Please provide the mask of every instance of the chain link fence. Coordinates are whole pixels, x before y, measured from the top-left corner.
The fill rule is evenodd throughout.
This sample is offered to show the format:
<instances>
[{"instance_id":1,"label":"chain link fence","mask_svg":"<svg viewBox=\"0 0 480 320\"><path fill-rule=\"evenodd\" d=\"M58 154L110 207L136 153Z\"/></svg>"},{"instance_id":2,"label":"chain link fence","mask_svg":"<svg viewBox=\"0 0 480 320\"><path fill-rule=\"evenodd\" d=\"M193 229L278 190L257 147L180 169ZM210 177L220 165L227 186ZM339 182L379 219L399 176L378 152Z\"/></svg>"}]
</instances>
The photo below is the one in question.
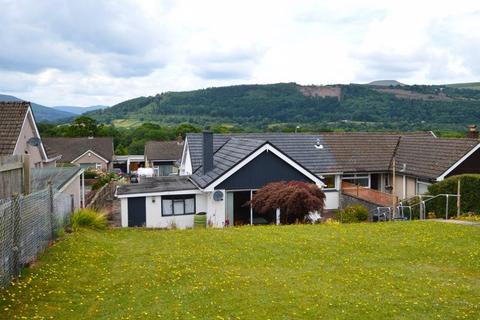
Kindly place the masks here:
<instances>
[{"instance_id":1,"label":"chain link fence","mask_svg":"<svg viewBox=\"0 0 480 320\"><path fill-rule=\"evenodd\" d=\"M74 207L72 195L56 193L51 187L25 196L21 195L0 201L0 287L4 287L8 285L12 279L20 274L21 268L35 260L39 253L43 251L56 236L59 231L69 224L72 211Z\"/></svg>"}]
</instances>

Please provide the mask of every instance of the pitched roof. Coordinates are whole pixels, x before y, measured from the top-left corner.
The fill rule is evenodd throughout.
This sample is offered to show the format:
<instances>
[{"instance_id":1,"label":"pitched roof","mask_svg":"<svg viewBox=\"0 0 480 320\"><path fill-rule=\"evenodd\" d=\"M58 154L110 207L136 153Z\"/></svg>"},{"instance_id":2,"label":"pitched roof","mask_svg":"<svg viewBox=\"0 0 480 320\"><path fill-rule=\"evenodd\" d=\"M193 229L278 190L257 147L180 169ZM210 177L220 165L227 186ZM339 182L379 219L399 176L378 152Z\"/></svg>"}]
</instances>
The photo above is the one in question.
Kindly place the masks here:
<instances>
[{"instance_id":1,"label":"pitched roof","mask_svg":"<svg viewBox=\"0 0 480 320\"><path fill-rule=\"evenodd\" d=\"M183 143L179 143L178 141L147 141L145 144L145 155L149 161L156 160L177 160L181 158L183 150Z\"/></svg>"},{"instance_id":2,"label":"pitched roof","mask_svg":"<svg viewBox=\"0 0 480 320\"><path fill-rule=\"evenodd\" d=\"M136 194L147 193L166 192L170 191L193 190L199 189L190 181L189 176L163 176L161 177L147 178L145 182L143 182L136 184L130 184L120 185L117 189L116 194L120 196L123 195Z\"/></svg>"},{"instance_id":3,"label":"pitched roof","mask_svg":"<svg viewBox=\"0 0 480 320\"><path fill-rule=\"evenodd\" d=\"M432 179L437 178L470 151L474 147L480 142L475 139L461 139L431 138L408 136L401 137L395 159L396 161L396 171L420 177Z\"/></svg>"},{"instance_id":4,"label":"pitched roof","mask_svg":"<svg viewBox=\"0 0 480 320\"><path fill-rule=\"evenodd\" d=\"M30 102L18 101L12 102L0 102L0 155L9 155L13 154L25 117L30 106Z\"/></svg>"},{"instance_id":5,"label":"pitched roof","mask_svg":"<svg viewBox=\"0 0 480 320\"><path fill-rule=\"evenodd\" d=\"M43 143L50 152L56 152L62 156L61 161L70 162L72 161L87 151L90 150L96 153L109 161L112 161L114 151L113 150L113 138L109 137L78 137L70 138L63 137L59 138L44 138Z\"/></svg>"},{"instance_id":6,"label":"pitched roof","mask_svg":"<svg viewBox=\"0 0 480 320\"><path fill-rule=\"evenodd\" d=\"M222 175L231 168L256 150L267 142L265 140L238 138L235 137L230 139L220 148L214 153L214 164L213 169L205 174L203 174L202 166L198 167L191 177L194 182L202 188L206 186Z\"/></svg>"},{"instance_id":7,"label":"pitched roof","mask_svg":"<svg viewBox=\"0 0 480 320\"><path fill-rule=\"evenodd\" d=\"M60 189L64 186L78 173L83 170L81 167L78 167L61 167L41 168L37 168L31 169L31 186L32 192L38 191L44 189L48 187L49 182L51 182L54 189Z\"/></svg>"},{"instance_id":8,"label":"pitched roof","mask_svg":"<svg viewBox=\"0 0 480 320\"><path fill-rule=\"evenodd\" d=\"M213 135L214 155L214 169L205 175L202 174L201 166L202 158L202 134L188 134L187 138L192 164L193 172L192 178L200 187L208 184L244 158L262 143L270 143L298 163L315 174L366 172L385 172L391 170L391 161L396 151L397 168L407 162L407 173L421 177L433 179L437 177L457 161L477 144L478 140L466 139L446 139L436 138L431 132L379 133L354 132L348 133L291 134L287 133L270 133L236 134L229 135L217 134ZM315 144L320 144L324 148L315 148Z\"/></svg>"}]
</instances>

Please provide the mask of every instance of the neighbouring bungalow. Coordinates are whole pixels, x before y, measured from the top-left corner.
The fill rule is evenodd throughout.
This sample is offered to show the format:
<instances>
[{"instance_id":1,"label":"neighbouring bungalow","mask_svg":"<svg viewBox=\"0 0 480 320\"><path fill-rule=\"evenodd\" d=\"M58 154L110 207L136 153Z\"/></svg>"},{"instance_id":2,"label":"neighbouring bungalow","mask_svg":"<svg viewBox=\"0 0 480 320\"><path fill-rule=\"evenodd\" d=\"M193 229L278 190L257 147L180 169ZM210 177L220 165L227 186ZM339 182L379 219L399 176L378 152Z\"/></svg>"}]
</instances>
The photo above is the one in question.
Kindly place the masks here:
<instances>
[{"instance_id":1,"label":"neighbouring bungalow","mask_svg":"<svg viewBox=\"0 0 480 320\"><path fill-rule=\"evenodd\" d=\"M85 187L83 177L84 168L78 167L61 167L57 168L53 167L52 168L32 169L31 174L31 188L32 192L39 191L47 188L51 185L54 191L57 192L69 195L71 198L71 213L83 207L85 202Z\"/></svg>"},{"instance_id":2,"label":"neighbouring bungalow","mask_svg":"<svg viewBox=\"0 0 480 320\"><path fill-rule=\"evenodd\" d=\"M56 161L60 159L59 155L48 148L43 142L38 131L30 103L22 101L14 102L0 102L0 156L17 155L28 155L30 167L34 168L53 167L56 165Z\"/></svg>"},{"instance_id":3,"label":"neighbouring bungalow","mask_svg":"<svg viewBox=\"0 0 480 320\"><path fill-rule=\"evenodd\" d=\"M145 165L148 167L153 168L156 176L166 176L178 173L178 163L182 156L183 148L183 141L147 141L145 144L145 150L144 154L145 158Z\"/></svg>"},{"instance_id":4,"label":"neighbouring bungalow","mask_svg":"<svg viewBox=\"0 0 480 320\"><path fill-rule=\"evenodd\" d=\"M62 155L61 162L77 165L83 168L93 168L105 170L112 169L112 162L114 155L113 137L77 137L73 138L61 137L59 138L45 138L44 142L48 149L58 153Z\"/></svg>"},{"instance_id":5,"label":"neighbouring bungalow","mask_svg":"<svg viewBox=\"0 0 480 320\"><path fill-rule=\"evenodd\" d=\"M153 178L137 185L123 185L118 188L116 194L121 200L122 226L171 227L185 228L194 226L194 213L206 212L208 224L218 227L230 225L275 223L275 214L259 215L246 204L257 190L268 183L278 181L302 181L314 183L323 188L326 195L326 211L336 209L357 200L375 206L391 206L393 196L403 199L425 192L429 185L452 175L463 173L480 173L480 146L476 130L471 129L469 139L450 139L438 138L432 132L409 133L330 133L308 134L267 133L251 134L188 134L184 143L179 176Z\"/></svg>"}]
</instances>

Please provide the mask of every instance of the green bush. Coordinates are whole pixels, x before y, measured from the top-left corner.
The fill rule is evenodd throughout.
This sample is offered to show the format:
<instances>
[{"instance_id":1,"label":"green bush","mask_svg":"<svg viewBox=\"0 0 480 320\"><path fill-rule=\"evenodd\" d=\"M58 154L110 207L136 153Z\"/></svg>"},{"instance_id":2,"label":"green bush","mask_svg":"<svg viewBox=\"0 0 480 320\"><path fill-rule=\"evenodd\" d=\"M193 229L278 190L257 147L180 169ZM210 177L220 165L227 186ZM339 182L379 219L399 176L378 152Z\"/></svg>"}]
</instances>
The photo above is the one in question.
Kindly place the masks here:
<instances>
[{"instance_id":1,"label":"green bush","mask_svg":"<svg viewBox=\"0 0 480 320\"><path fill-rule=\"evenodd\" d=\"M461 203L460 212L480 212L480 174L466 174L464 175L453 176L430 186L428 190L430 195L447 194L457 194L458 179L460 180L461 188ZM432 211L445 218L446 197L440 197L427 203L427 210ZM456 197L449 197L449 209L448 216L451 217L457 216Z\"/></svg>"},{"instance_id":2,"label":"green bush","mask_svg":"<svg viewBox=\"0 0 480 320\"><path fill-rule=\"evenodd\" d=\"M117 175L114 173L106 173L102 175L98 178L98 179L92 186L92 190L96 190L99 189L110 182L111 181L117 178Z\"/></svg>"},{"instance_id":3,"label":"green bush","mask_svg":"<svg viewBox=\"0 0 480 320\"><path fill-rule=\"evenodd\" d=\"M354 223L358 222L367 221L368 219L368 209L364 206L360 204L355 204L357 205L350 205L341 210L337 210L335 214L335 218L339 221L343 223Z\"/></svg>"},{"instance_id":4,"label":"green bush","mask_svg":"<svg viewBox=\"0 0 480 320\"><path fill-rule=\"evenodd\" d=\"M73 214L71 220L72 228L75 232L81 228L100 229L105 229L107 225L107 220L105 214L99 213L93 210L89 209L82 209L77 211Z\"/></svg>"},{"instance_id":5,"label":"green bush","mask_svg":"<svg viewBox=\"0 0 480 320\"><path fill-rule=\"evenodd\" d=\"M88 169L86 170L85 170L84 174L84 178L87 179L95 179L97 177L98 173L97 174L96 170Z\"/></svg>"}]
</instances>

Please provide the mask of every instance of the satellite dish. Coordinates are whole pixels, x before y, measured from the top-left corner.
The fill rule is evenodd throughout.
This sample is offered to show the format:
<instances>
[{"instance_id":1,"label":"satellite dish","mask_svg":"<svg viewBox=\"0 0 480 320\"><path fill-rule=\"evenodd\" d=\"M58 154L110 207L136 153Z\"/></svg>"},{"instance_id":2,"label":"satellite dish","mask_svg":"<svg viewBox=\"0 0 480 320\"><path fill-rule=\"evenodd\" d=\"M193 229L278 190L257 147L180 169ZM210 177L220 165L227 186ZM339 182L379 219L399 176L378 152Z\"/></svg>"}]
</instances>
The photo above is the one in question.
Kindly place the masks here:
<instances>
[{"instance_id":1,"label":"satellite dish","mask_svg":"<svg viewBox=\"0 0 480 320\"><path fill-rule=\"evenodd\" d=\"M213 197L214 201L223 201L224 197L224 195L222 191L221 191L218 190L213 193Z\"/></svg>"},{"instance_id":2,"label":"satellite dish","mask_svg":"<svg viewBox=\"0 0 480 320\"><path fill-rule=\"evenodd\" d=\"M38 137L32 137L27 141L27 145L28 144L32 146L36 146L36 147L40 145L41 141Z\"/></svg>"}]
</instances>

